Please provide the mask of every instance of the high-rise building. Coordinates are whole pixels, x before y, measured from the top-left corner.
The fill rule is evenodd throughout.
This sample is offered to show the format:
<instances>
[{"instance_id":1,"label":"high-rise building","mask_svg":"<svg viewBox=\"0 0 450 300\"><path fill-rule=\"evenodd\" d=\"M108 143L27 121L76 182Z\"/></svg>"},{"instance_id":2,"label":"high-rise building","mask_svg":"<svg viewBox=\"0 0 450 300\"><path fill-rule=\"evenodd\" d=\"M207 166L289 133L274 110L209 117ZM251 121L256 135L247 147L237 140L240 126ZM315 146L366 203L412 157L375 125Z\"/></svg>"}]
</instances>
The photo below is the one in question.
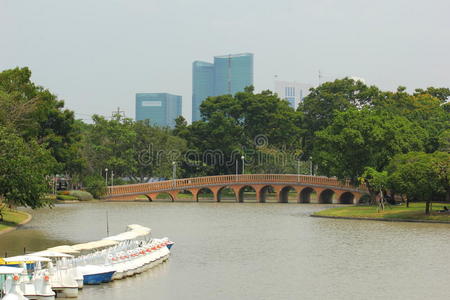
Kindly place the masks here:
<instances>
[{"instance_id":1,"label":"high-rise building","mask_svg":"<svg viewBox=\"0 0 450 300\"><path fill-rule=\"evenodd\" d=\"M151 124L166 127L164 126L174 127L176 118L182 114L182 98L181 96L165 93L136 93L136 121L149 119Z\"/></svg>"},{"instance_id":2,"label":"high-rise building","mask_svg":"<svg viewBox=\"0 0 450 300\"><path fill-rule=\"evenodd\" d=\"M235 54L219 56L214 56L214 92L215 96L227 94L231 94L233 95L238 92L243 91L245 87L253 85L253 54L249 53L244 53L242 54Z\"/></svg>"},{"instance_id":3,"label":"high-rise building","mask_svg":"<svg viewBox=\"0 0 450 300\"><path fill-rule=\"evenodd\" d=\"M286 99L295 110L303 99L305 97L309 94L309 90L312 86L312 85L295 82L289 81L275 81L275 91L281 99Z\"/></svg>"},{"instance_id":4,"label":"high-rise building","mask_svg":"<svg viewBox=\"0 0 450 300\"><path fill-rule=\"evenodd\" d=\"M243 53L241 54L233 54L214 57L214 64L206 62L196 61L193 64L193 86L192 109L192 121L196 121L200 119L200 105L204 99L210 96L217 96L227 94L233 94L242 91L248 86L253 85L253 54L249 53Z\"/></svg>"},{"instance_id":5,"label":"high-rise building","mask_svg":"<svg viewBox=\"0 0 450 300\"><path fill-rule=\"evenodd\" d=\"M193 121L200 120L200 112L199 107L203 100L210 96L214 96L214 64L206 62L198 61L193 62L192 76L193 80L192 81L192 119Z\"/></svg>"}]
</instances>

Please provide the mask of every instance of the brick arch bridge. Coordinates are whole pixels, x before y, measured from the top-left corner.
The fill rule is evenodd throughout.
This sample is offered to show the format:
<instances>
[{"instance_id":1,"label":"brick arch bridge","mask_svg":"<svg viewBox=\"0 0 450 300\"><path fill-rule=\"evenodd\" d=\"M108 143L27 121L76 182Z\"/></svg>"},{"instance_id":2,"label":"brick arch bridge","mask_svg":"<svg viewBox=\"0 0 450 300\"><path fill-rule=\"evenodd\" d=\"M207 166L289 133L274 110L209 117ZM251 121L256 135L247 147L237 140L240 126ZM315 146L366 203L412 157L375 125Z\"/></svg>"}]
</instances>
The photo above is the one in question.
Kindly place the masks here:
<instances>
[{"instance_id":1,"label":"brick arch bridge","mask_svg":"<svg viewBox=\"0 0 450 300\"><path fill-rule=\"evenodd\" d=\"M363 195L367 194L367 189L363 186L356 187L346 182L342 182L335 178L301 175L267 174L247 174L243 175L224 175L181 179L139 184L125 185L109 187L107 195L102 199L113 201L132 201L137 200L139 196L146 196L149 201L155 200L159 194L165 193L169 195L172 201L177 200L178 193L186 191L190 192L193 196L194 201L198 201L200 192L208 189L213 195L215 201L220 203L222 196L222 191L226 188L231 189L234 193L236 202L244 202L244 192L250 190L254 190L257 202L265 202L269 191L275 195L277 202L284 203L288 202L289 194L295 194L296 202L301 203L326 203L357 204Z\"/></svg>"}]
</instances>

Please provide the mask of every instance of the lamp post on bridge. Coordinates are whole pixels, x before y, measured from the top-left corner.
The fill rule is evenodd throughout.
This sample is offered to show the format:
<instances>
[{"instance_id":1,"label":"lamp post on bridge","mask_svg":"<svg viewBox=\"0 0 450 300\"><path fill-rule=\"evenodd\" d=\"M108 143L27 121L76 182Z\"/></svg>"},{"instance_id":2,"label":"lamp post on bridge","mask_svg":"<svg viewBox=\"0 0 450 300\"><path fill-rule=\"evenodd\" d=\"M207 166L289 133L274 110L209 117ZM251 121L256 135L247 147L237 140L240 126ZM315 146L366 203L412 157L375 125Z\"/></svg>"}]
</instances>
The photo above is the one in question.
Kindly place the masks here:
<instances>
[{"instance_id":1,"label":"lamp post on bridge","mask_svg":"<svg viewBox=\"0 0 450 300\"><path fill-rule=\"evenodd\" d=\"M114 185L114 172L115 171L111 170L111 189Z\"/></svg>"},{"instance_id":2,"label":"lamp post on bridge","mask_svg":"<svg viewBox=\"0 0 450 300\"><path fill-rule=\"evenodd\" d=\"M309 160L310 158L310 174L312 177L313 173L313 167L312 158L310 155Z\"/></svg>"},{"instance_id":3,"label":"lamp post on bridge","mask_svg":"<svg viewBox=\"0 0 450 300\"><path fill-rule=\"evenodd\" d=\"M109 192L108 183L108 168L105 168L105 181L107 192L107 193Z\"/></svg>"},{"instance_id":4,"label":"lamp post on bridge","mask_svg":"<svg viewBox=\"0 0 450 300\"><path fill-rule=\"evenodd\" d=\"M105 183L107 187L108 185L108 168L105 168Z\"/></svg>"},{"instance_id":5,"label":"lamp post on bridge","mask_svg":"<svg viewBox=\"0 0 450 300\"><path fill-rule=\"evenodd\" d=\"M173 173L172 175L173 179L173 186L175 187L176 171L176 163L174 160L172 163L173 167L173 171L172 169Z\"/></svg>"},{"instance_id":6,"label":"lamp post on bridge","mask_svg":"<svg viewBox=\"0 0 450 300\"><path fill-rule=\"evenodd\" d=\"M245 158L242 154L241 158L242 162L242 175L244 175L245 171Z\"/></svg>"}]
</instances>

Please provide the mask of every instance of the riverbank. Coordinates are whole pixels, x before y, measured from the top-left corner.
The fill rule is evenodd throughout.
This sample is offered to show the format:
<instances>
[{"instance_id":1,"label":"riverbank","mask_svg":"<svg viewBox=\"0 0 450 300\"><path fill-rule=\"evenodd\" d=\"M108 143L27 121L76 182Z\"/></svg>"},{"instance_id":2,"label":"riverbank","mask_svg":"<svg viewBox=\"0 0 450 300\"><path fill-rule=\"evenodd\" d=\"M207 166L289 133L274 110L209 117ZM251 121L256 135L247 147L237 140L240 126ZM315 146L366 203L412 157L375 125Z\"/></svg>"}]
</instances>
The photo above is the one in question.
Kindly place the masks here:
<instances>
[{"instance_id":1,"label":"riverbank","mask_svg":"<svg viewBox=\"0 0 450 300\"><path fill-rule=\"evenodd\" d=\"M352 206L338 207L320 211L313 214L310 216L319 217L341 219L373 220L380 221L418 222L437 223L450 223L450 213L439 213L438 210L442 210L444 206L450 206L447 204L433 204L433 210L431 214L427 215L424 213L425 209L425 203L410 203L410 207L408 209L405 205L387 206L384 211L377 212L377 206Z\"/></svg>"},{"instance_id":2,"label":"riverbank","mask_svg":"<svg viewBox=\"0 0 450 300\"><path fill-rule=\"evenodd\" d=\"M29 222L32 218L31 214L22 211L6 209L2 210L3 217L3 221L0 221L0 235L11 231L16 229L16 228Z\"/></svg>"}]
</instances>

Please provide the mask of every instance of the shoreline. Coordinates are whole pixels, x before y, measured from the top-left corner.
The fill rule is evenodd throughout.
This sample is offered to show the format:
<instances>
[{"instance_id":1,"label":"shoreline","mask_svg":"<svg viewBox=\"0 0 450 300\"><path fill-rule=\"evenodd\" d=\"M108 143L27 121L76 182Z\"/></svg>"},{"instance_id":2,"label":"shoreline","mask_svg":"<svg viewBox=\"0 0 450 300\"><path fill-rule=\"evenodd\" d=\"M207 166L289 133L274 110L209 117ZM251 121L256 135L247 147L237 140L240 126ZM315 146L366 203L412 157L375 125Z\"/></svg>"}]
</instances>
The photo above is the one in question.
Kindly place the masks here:
<instances>
[{"instance_id":1,"label":"shoreline","mask_svg":"<svg viewBox=\"0 0 450 300\"><path fill-rule=\"evenodd\" d=\"M333 219L352 220L372 221L393 222L399 222L420 223L424 223L445 224L450 224L450 221L429 220L409 219L397 219L379 218L375 218L353 217L333 216L329 216L312 214L311 213L310 217L321 218Z\"/></svg>"},{"instance_id":2,"label":"shoreline","mask_svg":"<svg viewBox=\"0 0 450 300\"><path fill-rule=\"evenodd\" d=\"M377 206L373 205L337 207L323 210L312 213L310 216L315 217L334 219L357 220L395 222L424 223L445 224L450 224L450 214L441 211L445 208L446 203L436 203L434 211L427 215L425 213L425 204L421 202L417 202L415 203L411 203L409 207L402 205L390 205L383 210L378 210ZM440 211L443 213L438 213Z\"/></svg>"},{"instance_id":3,"label":"shoreline","mask_svg":"<svg viewBox=\"0 0 450 300\"><path fill-rule=\"evenodd\" d=\"M26 215L27 217L27 218L19 223L15 226L8 226L8 227L1 230L0 231L0 236L4 234L8 233L15 230L24 225L28 223L32 220L32 215L28 213L23 211L18 211L22 214Z\"/></svg>"}]
</instances>

